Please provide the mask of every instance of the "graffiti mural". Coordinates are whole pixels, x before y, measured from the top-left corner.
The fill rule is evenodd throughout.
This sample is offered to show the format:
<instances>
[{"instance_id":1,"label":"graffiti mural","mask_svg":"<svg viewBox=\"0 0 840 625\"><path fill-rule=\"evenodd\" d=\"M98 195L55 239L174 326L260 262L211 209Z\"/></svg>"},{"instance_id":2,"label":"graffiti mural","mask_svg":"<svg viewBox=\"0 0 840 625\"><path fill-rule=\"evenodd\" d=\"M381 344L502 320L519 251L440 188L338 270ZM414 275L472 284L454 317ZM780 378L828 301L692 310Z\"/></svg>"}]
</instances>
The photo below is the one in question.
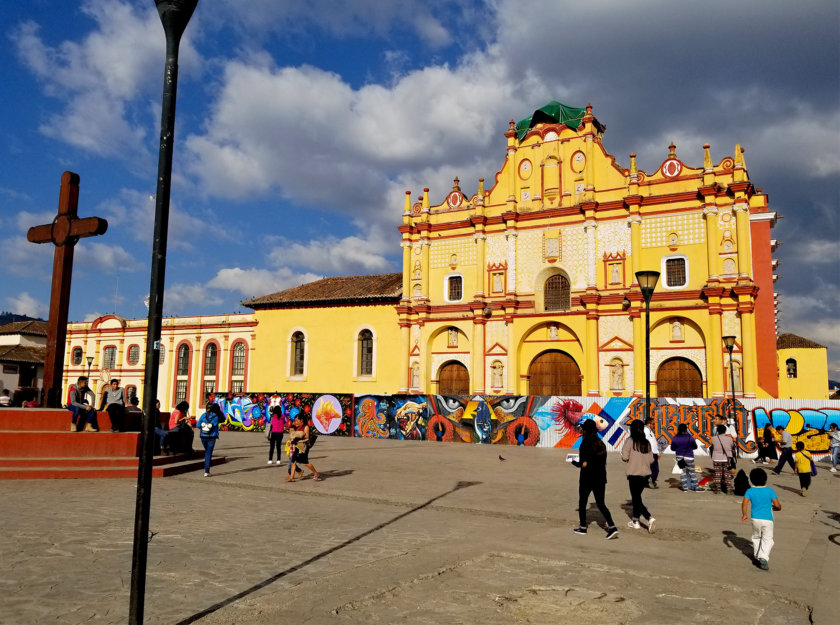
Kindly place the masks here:
<instances>
[{"instance_id":1,"label":"graffiti mural","mask_svg":"<svg viewBox=\"0 0 840 625\"><path fill-rule=\"evenodd\" d=\"M442 442L458 441L485 444L503 444L537 446L541 431L529 413L531 397L511 396L451 396L433 395L428 398L431 411L427 429L427 440Z\"/></svg>"},{"instance_id":2,"label":"graffiti mural","mask_svg":"<svg viewBox=\"0 0 840 625\"><path fill-rule=\"evenodd\" d=\"M755 431L761 432L767 424L772 427L781 426L792 435L795 444L800 441L804 442L806 450L810 451L817 458L821 458L829 453L829 439L827 433L830 424L835 423L840 424L840 407L802 408L799 400L751 400L757 405L751 410ZM771 404L778 404L774 408Z\"/></svg>"},{"instance_id":3,"label":"graffiti mural","mask_svg":"<svg viewBox=\"0 0 840 625\"><path fill-rule=\"evenodd\" d=\"M355 436L371 438L389 438L403 440L425 440L428 420L428 402L425 396L398 395L394 396L376 396L368 395L355 398Z\"/></svg>"},{"instance_id":4,"label":"graffiti mural","mask_svg":"<svg viewBox=\"0 0 840 625\"><path fill-rule=\"evenodd\" d=\"M305 422L325 435L352 436L353 396L348 394L274 393L209 394L206 399L206 403L217 403L225 416L225 421L219 429L231 431L264 431L272 408L279 405L287 417L294 419L298 414L302 414Z\"/></svg>"}]
</instances>

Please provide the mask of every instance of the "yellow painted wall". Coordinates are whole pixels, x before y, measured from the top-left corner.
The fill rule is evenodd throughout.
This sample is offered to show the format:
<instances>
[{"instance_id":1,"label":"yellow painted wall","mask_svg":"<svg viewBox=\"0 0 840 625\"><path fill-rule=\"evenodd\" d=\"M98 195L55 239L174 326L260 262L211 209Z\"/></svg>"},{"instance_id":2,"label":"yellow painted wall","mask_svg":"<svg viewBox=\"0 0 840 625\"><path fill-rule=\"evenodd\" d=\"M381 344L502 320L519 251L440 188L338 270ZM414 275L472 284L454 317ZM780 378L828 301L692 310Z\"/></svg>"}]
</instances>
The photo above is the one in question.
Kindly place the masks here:
<instances>
[{"instance_id":1,"label":"yellow painted wall","mask_svg":"<svg viewBox=\"0 0 840 625\"><path fill-rule=\"evenodd\" d=\"M779 398L795 398L828 399L827 350L824 348L789 348L778 350L779 386ZM786 361L791 358L797 361L797 378L791 378L787 376Z\"/></svg>"},{"instance_id":2,"label":"yellow painted wall","mask_svg":"<svg viewBox=\"0 0 840 625\"><path fill-rule=\"evenodd\" d=\"M258 331L250 386L250 390L304 392L328 392L366 394L394 393L398 385L398 359L399 331L397 314L393 305L373 305L369 306L351 306L262 310L257 311ZM357 375L357 336L365 328L374 333L374 375L365 378ZM304 332L306 339L305 373L302 377L291 375L292 363L291 336L296 331Z\"/></svg>"}]
</instances>

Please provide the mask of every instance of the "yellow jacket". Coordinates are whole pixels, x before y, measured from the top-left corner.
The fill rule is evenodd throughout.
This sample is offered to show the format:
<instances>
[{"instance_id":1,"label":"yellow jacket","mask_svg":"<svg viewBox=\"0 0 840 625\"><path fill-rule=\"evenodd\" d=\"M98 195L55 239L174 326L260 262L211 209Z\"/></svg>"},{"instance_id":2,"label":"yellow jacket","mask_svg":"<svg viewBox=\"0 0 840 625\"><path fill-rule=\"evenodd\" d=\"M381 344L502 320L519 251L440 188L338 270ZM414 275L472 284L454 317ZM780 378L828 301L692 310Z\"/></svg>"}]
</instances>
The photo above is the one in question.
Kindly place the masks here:
<instances>
[{"instance_id":1,"label":"yellow jacket","mask_svg":"<svg viewBox=\"0 0 840 625\"><path fill-rule=\"evenodd\" d=\"M812 456L808 451L802 450L794 453L793 458L797 473L811 473L811 462Z\"/></svg>"}]
</instances>

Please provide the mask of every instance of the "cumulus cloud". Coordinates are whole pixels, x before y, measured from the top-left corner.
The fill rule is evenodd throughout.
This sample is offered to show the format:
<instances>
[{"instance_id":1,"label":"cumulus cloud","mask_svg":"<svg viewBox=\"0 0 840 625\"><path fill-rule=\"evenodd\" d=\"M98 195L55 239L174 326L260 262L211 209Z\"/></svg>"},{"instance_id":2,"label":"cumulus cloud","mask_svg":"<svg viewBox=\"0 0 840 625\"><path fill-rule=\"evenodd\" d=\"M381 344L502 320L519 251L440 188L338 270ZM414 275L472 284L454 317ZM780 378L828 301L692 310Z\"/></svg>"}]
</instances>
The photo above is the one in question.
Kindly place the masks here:
<instances>
[{"instance_id":1,"label":"cumulus cloud","mask_svg":"<svg viewBox=\"0 0 840 625\"><path fill-rule=\"evenodd\" d=\"M49 280L50 270L50 263L54 253L54 247L50 244L34 244L29 242L25 236L7 236L0 240L0 258L2 258L3 270L9 273L25 277L37 277L41 279Z\"/></svg>"},{"instance_id":2,"label":"cumulus cloud","mask_svg":"<svg viewBox=\"0 0 840 625\"><path fill-rule=\"evenodd\" d=\"M94 241L84 241L77 245L75 253L75 260L80 267L85 267L109 274L125 272L134 272L143 267L137 260L120 245L111 245Z\"/></svg>"},{"instance_id":3,"label":"cumulus cloud","mask_svg":"<svg viewBox=\"0 0 840 625\"><path fill-rule=\"evenodd\" d=\"M272 270L252 268L244 269L237 267L220 269L215 276L207 283L208 287L219 289L238 294L245 298L255 297L282 290L321 278L322 276L310 273L297 273L286 267L282 267Z\"/></svg>"},{"instance_id":4,"label":"cumulus cloud","mask_svg":"<svg viewBox=\"0 0 840 625\"><path fill-rule=\"evenodd\" d=\"M45 318L48 314L49 310L47 305L31 296L28 292L23 292L15 296L10 296L5 299L5 307L11 312L27 316Z\"/></svg>"},{"instance_id":5,"label":"cumulus cloud","mask_svg":"<svg viewBox=\"0 0 840 625\"><path fill-rule=\"evenodd\" d=\"M190 284L178 283L166 288L164 296L164 314L173 314L181 312L195 306L199 309L222 305L223 301L218 295L201 284Z\"/></svg>"},{"instance_id":6,"label":"cumulus cloud","mask_svg":"<svg viewBox=\"0 0 840 625\"><path fill-rule=\"evenodd\" d=\"M17 55L41 82L46 94L61 101L64 107L61 112L47 116L40 129L46 135L72 144L90 153L102 156L114 156L129 160L149 156L143 142L147 135L147 98L159 88L165 49L165 41L157 12L145 4L140 5L121 0L85 0L80 8L97 26L80 41L66 40L54 46L44 41L37 23L30 21L20 24L12 31L11 38ZM181 64L189 72L198 66L198 55L188 32L181 46Z\"/></svg>"}]
</instances>

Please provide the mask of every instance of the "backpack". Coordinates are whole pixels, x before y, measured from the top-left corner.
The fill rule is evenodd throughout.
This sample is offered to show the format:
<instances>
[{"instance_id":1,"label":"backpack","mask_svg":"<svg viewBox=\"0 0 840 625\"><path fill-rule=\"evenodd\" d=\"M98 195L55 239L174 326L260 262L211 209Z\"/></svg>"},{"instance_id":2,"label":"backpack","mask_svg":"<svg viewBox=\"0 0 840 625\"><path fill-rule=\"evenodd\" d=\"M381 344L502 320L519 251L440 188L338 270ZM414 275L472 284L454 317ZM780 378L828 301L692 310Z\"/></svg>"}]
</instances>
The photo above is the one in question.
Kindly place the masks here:
<instances>
[{"instance_id":1,"label":"backpack","mask_svg":"<svg viewBox=\"0 0 840 625\"><path fill-rule=\"evenodd\" d=\"M200 429L202 433L206 434L210 433L213 429L213 424L206 416L202 421L200 425Z\"/></svg>"}]
</instances>

